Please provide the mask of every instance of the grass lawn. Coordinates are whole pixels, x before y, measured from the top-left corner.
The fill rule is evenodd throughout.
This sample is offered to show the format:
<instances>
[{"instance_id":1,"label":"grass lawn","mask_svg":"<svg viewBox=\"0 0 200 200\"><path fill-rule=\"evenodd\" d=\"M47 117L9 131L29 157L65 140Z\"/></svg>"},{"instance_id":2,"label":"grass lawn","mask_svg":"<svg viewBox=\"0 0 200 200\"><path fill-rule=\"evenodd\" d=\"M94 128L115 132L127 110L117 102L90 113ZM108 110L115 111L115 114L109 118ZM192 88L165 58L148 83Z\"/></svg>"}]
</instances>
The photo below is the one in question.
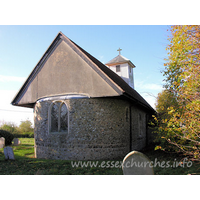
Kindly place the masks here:
<instances>
[{"instance_id":1,"label":"grass lawn","mask_svg":"<svg viewBox=\"0 0 200 200\"><path fill-rule=\"evenodd\" d=\"M79 167L72 167L71 161L62 160L58 160L38 159L34 158L34 138L18 138L22 143L18 146L12 146L16 160L12 161L10 160L6 161L4 156L3 149L0 149L0 174L3 175L85 175L122 175L123 173L121 167L114 167L114 164L120 164L121 161L105 161L94 161L94 165L98 162L98 166L102 164L105 167L81 167L79 164ZM183 167L177 165L184 161L184 157L178 154L166 153L159 150L156 151L152 150L146 150L142 152L153 162L154 166L154 173L157 175L177 175L196 174L200 174L200 162L190 162L186 161ZM109 162L110 168L106 167Z\"/></svg>"}]
</instances>

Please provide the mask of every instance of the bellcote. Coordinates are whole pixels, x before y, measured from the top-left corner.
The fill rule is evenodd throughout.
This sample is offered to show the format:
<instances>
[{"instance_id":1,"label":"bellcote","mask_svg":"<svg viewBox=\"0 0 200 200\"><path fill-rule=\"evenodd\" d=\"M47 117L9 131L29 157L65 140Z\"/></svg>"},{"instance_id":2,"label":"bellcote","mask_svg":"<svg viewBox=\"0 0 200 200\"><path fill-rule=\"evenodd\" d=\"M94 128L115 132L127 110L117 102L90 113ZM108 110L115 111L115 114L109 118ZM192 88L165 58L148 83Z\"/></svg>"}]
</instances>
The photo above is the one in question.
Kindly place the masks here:
<instances>
[{"instance_id":1,"label":"bellcote","mask_svg":"<svg viewBox=\"0 0 200 200\"><path fill-rule=\"evenodd\" d=\"M134 83L133 68L137 67L128 59L121 55L121 53L120 51L123 50L119 48L117 51L119 51L119 53L120 54L105 64L108 67L117 74L125 81L134 89Z\"/></svg>"}]
</instances>

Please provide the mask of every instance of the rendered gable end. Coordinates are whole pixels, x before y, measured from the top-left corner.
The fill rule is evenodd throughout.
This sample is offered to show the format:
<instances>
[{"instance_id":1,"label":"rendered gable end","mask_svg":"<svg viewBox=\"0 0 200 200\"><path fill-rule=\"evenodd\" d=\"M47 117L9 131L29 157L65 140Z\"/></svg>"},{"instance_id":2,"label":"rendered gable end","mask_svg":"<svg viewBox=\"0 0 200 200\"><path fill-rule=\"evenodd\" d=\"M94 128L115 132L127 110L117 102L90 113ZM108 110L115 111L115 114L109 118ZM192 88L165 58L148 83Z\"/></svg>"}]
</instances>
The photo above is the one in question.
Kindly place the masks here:
<instances>
[{"instance_id":1,"label":"rendered gable end","mask_svg":"<svg viewBox=\"0 0 200 200\"><path fill-rule=\"evenodd\" d=\"M40 61L31 74L19 92L14 99L12 103L14 105L29 107L32 107L35 102L39 99L44 97L60 95L71 94L82 94L86 95L90 97L101 97L118 96L122 94L123 90L108 77L86 56L68 39L63 40L58 33L59 39L55 40L55 44L51 45Z\"/></svg>"}]
</instances>

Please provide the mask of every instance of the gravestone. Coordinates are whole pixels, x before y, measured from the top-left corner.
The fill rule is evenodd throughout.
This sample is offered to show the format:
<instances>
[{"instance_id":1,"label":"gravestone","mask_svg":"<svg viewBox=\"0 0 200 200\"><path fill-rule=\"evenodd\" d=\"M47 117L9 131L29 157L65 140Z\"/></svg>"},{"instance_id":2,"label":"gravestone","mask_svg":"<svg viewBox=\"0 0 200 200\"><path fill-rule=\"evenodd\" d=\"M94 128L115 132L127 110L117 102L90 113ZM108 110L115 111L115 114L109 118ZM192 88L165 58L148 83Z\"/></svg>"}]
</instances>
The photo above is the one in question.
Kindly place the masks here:
<instances>
[{"instance_id":1,"label":"gravestone","mask_svg":"<svg viewBox=\"0 0 200 200\"><path fill-rule=\"evenodd\" d=\"M5 139L6 138L2 137L0 139L0 148L4 148L5 146Z\"/></svg>"},{"instance_id":2,"label":"gravestone","mask_svg":"<svg viewBox=\"0 0 200 200\"><path fill-rule=\"evenodd\" d=\"M6 160L10 159L11 160L15 160L13 150L11 147L8 146L4 148L4 152L5 158Z\"/></svg>"},{"instance_id":3,"label":"gravestone","mask_svg":"<svg viewBox=\"0 0 200 200\"><path fill-rule=\"evenodd\" d=\"M20 143L19 139L18 138L14 138L14 146L18 146Z\"/></svg>"},{"instance_id":4,"label":"gravestone","mask_svg":"<svg viewBox=\"0 0 200 200\"><path fill-rule=\"evenodd\" d=\"M154 175L154 173L152 163L145 155L140 152L136 151L133 151L131 152L124 157L122 168L124 176L125 175Z\"/></svg>"}]
</instances>

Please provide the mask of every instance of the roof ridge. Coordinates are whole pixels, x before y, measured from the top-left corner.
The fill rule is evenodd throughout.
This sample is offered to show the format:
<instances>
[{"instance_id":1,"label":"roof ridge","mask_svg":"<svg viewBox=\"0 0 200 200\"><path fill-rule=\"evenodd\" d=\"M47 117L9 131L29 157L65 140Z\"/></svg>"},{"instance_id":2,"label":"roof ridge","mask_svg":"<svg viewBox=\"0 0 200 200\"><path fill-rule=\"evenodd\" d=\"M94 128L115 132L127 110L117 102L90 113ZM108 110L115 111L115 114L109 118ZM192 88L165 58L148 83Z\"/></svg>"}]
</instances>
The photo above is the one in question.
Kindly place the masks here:
<instances>
[{"instance_id":1,"label":"roof ridge","mask_svg":"<svg viewBox=\"0 0 200 200\"><path fill-rule=\"evenodd\" d=\"M63 34L60 30L56 36L42 56L33 69L26 80L25 81L22 86L17 93L13 99L11 103L13 105L15 105L16 100L20 98L21 97L21 93L25 93L24 92L30 83L31 82L30 78L33 76L34 78L35 76L39 70L41 66L41 63L45 63L45 62L50 55L50 54L52 50L52 49L56 47L60 40L59 36L60 34L63 35Z\"/></svg>"},{"instance_id":2,"label":"roof ridge","mask_svg":"<svg viewBox=\"0 0 200 200\"><path fill-rule=\"evenodd\" d=\"M78 45L73 41L63 34L62 34L67 41L68 41L76 47L88 61L87 61L82 57L83 61L84 59L90 66L91 67L94 69L93 66L95 66L96 69L101 71L102 72L105 77L106 75L106 80L100 73L95 70L110 86L110 83L112 83L112 88L114 85L114 90L119 93L119 92L123 92L123 89L111 78L110 77L106 72L105 74L105 70L101 70L103 69L99 66L101 65L105 67L107 69L111 71L110 73L114 73L115 75L115 73L102 63L86 51ZM93 65L92 67L91 64L88 62L91 62ZM68 45L70 44L68 43L67 43ZM79 54L78 54L79 56L81 55Z\"/></svg>"},{"instance_id":3,"label":"roof ridge","mask_svg":"<svg viewBox=\"0 0 200 200\"><path fill-rule=\"evenodd\" d=\"M66 42L66 44L80 56L91 68L95 70L95 72L99 74L102 78L105 81L114 89L119 96L123 95L137 102L150 110L154 110L139 93L128 85L123 79L114 72L111 70L104 64L90 54L71 40L61 32L59 32L45 52L30 74L25 82L11 103L16 106L24 94L27 90L32 81L33 78L36 77L39 72L41 68L49 57L54 48L56 48L60 43L62 41ZM127 59L121 55L116 56L125 59ZM131 60L126 60L126 62L128 61L131 65ZM32 103L33 104L35 102L27 102L28 103L27 105ZM132 66L134 66L133 63Z\"/></svg>"}]
</instances>

